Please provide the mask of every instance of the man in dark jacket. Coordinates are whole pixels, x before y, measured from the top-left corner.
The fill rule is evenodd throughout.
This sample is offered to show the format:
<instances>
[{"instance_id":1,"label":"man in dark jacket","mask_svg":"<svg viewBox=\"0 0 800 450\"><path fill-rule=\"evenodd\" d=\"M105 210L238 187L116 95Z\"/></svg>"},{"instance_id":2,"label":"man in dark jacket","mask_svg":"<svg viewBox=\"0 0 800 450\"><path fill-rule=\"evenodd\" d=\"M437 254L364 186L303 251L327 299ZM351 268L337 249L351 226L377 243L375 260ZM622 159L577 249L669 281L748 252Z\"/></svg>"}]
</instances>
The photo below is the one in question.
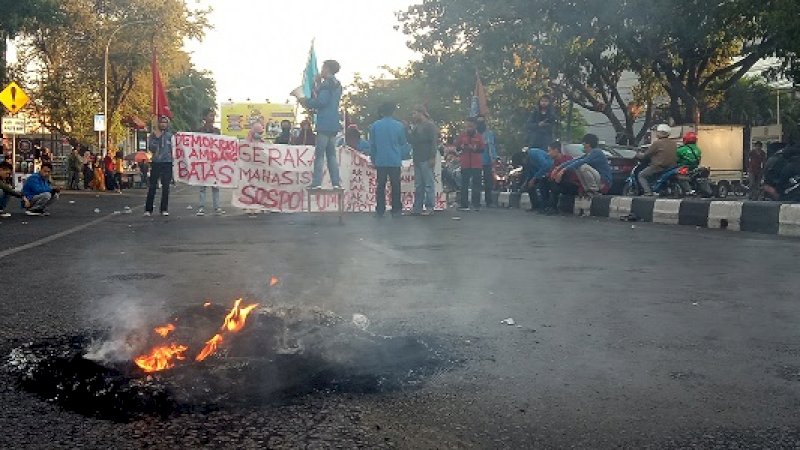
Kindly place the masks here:
<instances>
[{"instance_id":1,"label":"man in dark jacket","mask_svg":"<svg viewBox=\"0 0 800 450\"><path fill-rule=\"evenodd\" d=\"M540 99L537 107L531 114L527 122L528 144L529 148L545 149L553 141L553 132L556 121L556 115L552 103L551 97L547 95L543 95Z\"/></svg>"},{"instance_id":2,"label":"man in dark jacket","mask_svg":"<svg viewBox=\"0 0 800 450\"><path fill-rule=\"evenodd\" d=\"M282 120L280 124L281 131L279 135L275 138L275 144L290 144L291 138L292 123L288 120Z\"/></svg>"},{"instance_id":3,"label":"man in dark jacket","mask_svg":"<svg viewBox=\"0 0 800 450\"><path fill-rule=\"evenodd\" d=\"M10 162L4 160L0 165L0 217L9 217L12 215L5 210L11 197L19 198L22 199L25 207L29 208L31 203L23 196L21 192L17 192L7 181L12 175L13 168Z\"/></svg>"},{"instance_id":4,"label":"man in dark jacket","mask_svg":"<svg viewBox=\"0 0 800 450\"><path fill-rule=\"evenodd\" d=\"M319 87L310 99L298 99L304 107L316 110L317 116L316 130L317 134L313 175L310 189L317 189L321 187L324 165L327 158L327 165L333 187L337 189L341 188L339 168L336 152L336 134L341 130L339 114L339 105L343 90L341 83L334 77L340 70L339 62L332 60L327 60L323 63L319 78Z\"/></svg>"},{"instance_id":5,"label":"man in dark jacket","mask_svg":"<svg viewBox=\"0 0 800 450\"><path fill-rule=\"evenodd\" d=\"M311 128L310 120L303 120L300 124L300 128L299 133L291 138L291 145L315 146L316 141L316 136L314 132Z\"/></svg>"},{"instance_id":6,"label":"man in dark jacket","mask_svg":"<svg viewBox=\"0 0 800 450\"><path fill-rule=\"evenodd\" d=\"M69 189L76 190L80 190L80 177L83 165L80 155L78 153L78 148L74 147L67 159L68 177L68 185Z\"/></svg>"},{"instance_id":7,"label":"man in dark jacket","mask_svg":"<svg viewBox=\"0 0 800 450\"><path fill-rule=\"evenodd\" d=\"M415 195L412 215L432 215L435 205L434 170L436 164L439 135L439 129L430 118L426 107L419 105L412 112L413 125L410 132L409 139L413 152L413 160L415 179Z\"/></svg>"}]
</instances>

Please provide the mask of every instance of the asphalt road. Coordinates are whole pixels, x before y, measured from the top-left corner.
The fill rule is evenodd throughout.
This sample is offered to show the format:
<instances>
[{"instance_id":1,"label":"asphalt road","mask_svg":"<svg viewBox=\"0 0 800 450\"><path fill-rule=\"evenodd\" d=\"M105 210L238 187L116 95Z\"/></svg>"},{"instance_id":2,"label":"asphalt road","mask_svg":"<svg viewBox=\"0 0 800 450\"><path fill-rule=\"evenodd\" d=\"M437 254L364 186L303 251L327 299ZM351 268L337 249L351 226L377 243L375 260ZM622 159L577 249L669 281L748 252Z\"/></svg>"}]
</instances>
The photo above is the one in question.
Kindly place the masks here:
<instances>
[{"instance_id":1,"label":"asphalt road","mask_svg":"<svg viewBox=\"0 0 800 450\"><path fill-rule=\"evenodd\" d=\"M572 217L542 217L515 210L445 213L432 217L375 218L368 215L348 215L342 227L333 217L266 214L252 218L233 211L225 217L195 217L186 207L195 197L188 187L173 197L171 217L141 218L142 194L65 194L49 218L19 216L0 220L0 264L3 282L0 321L3 354L18 343L102 330L137 313L152 315L208 299L225 303L242 296L267 304L315 307L348 317L357 312L370 318L370 331L385 335L417 336L435 343L454 363L415 388L380 394L346 394L321 392L260 408L119 423L80 416L17 389L7 374L0 381L0 448L226 448L295 447L506 448L651 446L656 447L800 447L800 281L796 273L800 241L779 237ZM272 275L280 278L279 286L268 287ZM512 317L520 327L499 323ZM131 206L133 214L111 214ZM41 243L58 232L62 237Z\"/></svg>"}]
</instances>

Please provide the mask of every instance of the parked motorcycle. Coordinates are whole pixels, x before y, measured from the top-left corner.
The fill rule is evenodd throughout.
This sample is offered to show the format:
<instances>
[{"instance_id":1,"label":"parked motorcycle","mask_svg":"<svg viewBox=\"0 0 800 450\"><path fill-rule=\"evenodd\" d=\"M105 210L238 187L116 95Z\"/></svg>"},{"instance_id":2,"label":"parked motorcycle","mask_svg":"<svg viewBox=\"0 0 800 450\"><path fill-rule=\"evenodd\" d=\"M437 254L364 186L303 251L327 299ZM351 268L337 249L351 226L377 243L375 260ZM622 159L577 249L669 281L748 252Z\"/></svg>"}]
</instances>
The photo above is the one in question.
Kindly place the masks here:
<instances>
[{"instance_id":1,"label":"parked motorcycle","mask_svg":"<svg viewBox=\"0 0 800 450\"><path fill-rule=\"evenodd\" d=\"M679 198L684 196L684 192L680 185L678 178L679 167L675 167L659 174L651 187L652 192L664 197ZM627 196L638 196L643 194L644 192L639 182L639 175L648 165L640 161L633 169L623 187L622 195Z\"/></svg>"}]
</instances>

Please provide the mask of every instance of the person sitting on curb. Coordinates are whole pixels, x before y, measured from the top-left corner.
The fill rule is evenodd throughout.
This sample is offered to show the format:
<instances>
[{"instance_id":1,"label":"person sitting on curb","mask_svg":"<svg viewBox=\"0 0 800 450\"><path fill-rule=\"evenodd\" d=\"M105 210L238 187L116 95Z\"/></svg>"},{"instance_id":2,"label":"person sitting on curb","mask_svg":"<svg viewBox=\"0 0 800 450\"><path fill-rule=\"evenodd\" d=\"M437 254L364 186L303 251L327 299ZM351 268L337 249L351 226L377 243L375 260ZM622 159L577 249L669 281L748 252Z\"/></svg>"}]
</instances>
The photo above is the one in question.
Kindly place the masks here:
<instances>
[{"instance_id":1,"label":"person sitting on curb","mask_svg":"<svg viewBox=\"0 0 800 450\"><path fill-rule=\"evenodd\" d=\"M28 177L23 186L22 193L26 202L27 208L25 214L32 216L50 215L47 209L56 199L60 189L51 187L49 180L52 173L52 163L46 162L41 165L40 171Z\"/></svg>"},{"instance_id":2,"label":"person sitting on curb","mask_svg":"<svg viewBox=\"0 0 800 450\"><path fill-rule=\"evenodd\" d=\"M579 182L574 174L570 174L559 183L555 182L553 178L560 166L573 159L570 155L562 153L561 148L561 144L558 140L548 145L548 154L553 161L553 168L547 175L539 186L539 194L545 203L544 213L550 215L558 213L558 204L559 198L562 193L568 195L576 195L578 191L577 186Z\"/></svg>"},{"instance_id":3,"label":"person sitting on curb","mask_svg":"<svg viewBox=\"0 0 800 450\"><path fill-rule=\"evenodd\" d=\"M576 175L582 189L585 194L590 197L602 194L609 191L612 181L612 172L606 155L599 147L599 140L597 136L593 134L586 134L582 141L584 149L584 156L562 164L553 176L553 181L560 184L564 178L565 174L572 173Z\"/></svg>"},{"instance_id":4,"label":"person sitting on curb","mask_svg":"<svg viewBox=\"0 0 800 450\"><path fill-rule=\"evenodd\" d=\"M538 208L542 208L543 204L537 197L539 187L542 183L548 173L553 167L553 160L544 150L537 148L528 148L526 157L523 161L523 180L521 184L523 192L527 192L530 198L531 208L529 211L534 211Z\"/></svg>"},{"instance_id":5,"label":"person sitting on curb","mask_svg":"<svg viewBox=\"0 0 800 450\"><path fill-rule=\"evenodd\" d=\"M24 197L22 193L17 191L9 184L5 181L11 176L13 167L9 162L5 161L0 164L0 217L9 217L12 215L5 210L11 197L22 198L25 208L31 207L29 201Z\"/></svg>"}]
</instances>

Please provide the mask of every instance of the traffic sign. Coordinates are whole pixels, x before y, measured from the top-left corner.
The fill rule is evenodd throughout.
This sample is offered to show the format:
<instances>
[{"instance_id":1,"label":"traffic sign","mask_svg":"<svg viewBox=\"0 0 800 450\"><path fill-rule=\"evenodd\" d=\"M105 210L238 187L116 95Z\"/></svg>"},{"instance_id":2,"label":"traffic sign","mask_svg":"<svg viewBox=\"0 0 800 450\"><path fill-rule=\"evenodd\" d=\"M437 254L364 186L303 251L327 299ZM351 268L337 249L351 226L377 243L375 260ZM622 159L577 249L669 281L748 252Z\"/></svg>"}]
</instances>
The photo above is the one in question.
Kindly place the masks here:
<instances>
[{"instance_id":1,"label":"traffic sign","mask_svg":"<svg viewBox=\"0 0 800 450\"><path fill-rule=\"evenodd\" d=\"M16 135L25 134L25 121L23 118L9 117L2 117L2 129L3 133L8 134L12 134Z\"/></svg>"},{"instance_id":2,"label":"traffic sign","mask_svg":"<svg viewBox=\"0 0 800 450\"><path fill-rule=\"evenodd\" d=\"M11 82L0 94L0 102L13 114L15 114L25 106L29 100L27 94L15 82Z\"/></svg>"},{"instance_id":3,"label":"traffic sign","mask_svg":"<svg viewBox=\"0 0 800 450\"><path fill-rule=\"evenodd\" d=\"M106 131L105 115L101 114L96 114L94 117L94 131L97 132L101 132Z\"/></svg>"}]
</instances>

